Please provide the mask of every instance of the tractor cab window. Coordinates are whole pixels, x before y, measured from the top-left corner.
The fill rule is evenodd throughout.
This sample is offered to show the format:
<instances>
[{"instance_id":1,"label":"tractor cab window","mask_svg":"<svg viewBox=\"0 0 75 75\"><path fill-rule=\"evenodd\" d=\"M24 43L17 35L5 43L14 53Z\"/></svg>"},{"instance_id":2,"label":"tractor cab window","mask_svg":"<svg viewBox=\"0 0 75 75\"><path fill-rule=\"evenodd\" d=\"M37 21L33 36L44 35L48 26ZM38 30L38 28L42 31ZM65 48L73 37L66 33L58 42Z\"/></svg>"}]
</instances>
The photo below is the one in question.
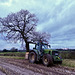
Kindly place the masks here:
<instances>
[{"instance_id":1,"label":"tractor cab window","mask_svg":"<svg viewBox=\"0 0 75 75\"><path fill-rule=\"evenodd\" d=\"M39 45L36 45L36 49L38 50L39 49Z\"/></svg>"},{"instance_id":2,"label":"tractor cab window","mask_svg":"<svg viewBox=\"0 0 75 75\"><path fill-rule=\"evenodd\" d=\"M42 45L42 49L49 49L48 45Z\"/></svg>"},{"instance_id":3,"label":"tractor cab window","mask_svg":"<svg viewBox=\"0 0 75 75\"><path fill-rule=\"evenodd\" d=\"M59 52L58 51L54 51L53 50L52 55L58 56L59 54Z\"/></svg>"}]
</instances>

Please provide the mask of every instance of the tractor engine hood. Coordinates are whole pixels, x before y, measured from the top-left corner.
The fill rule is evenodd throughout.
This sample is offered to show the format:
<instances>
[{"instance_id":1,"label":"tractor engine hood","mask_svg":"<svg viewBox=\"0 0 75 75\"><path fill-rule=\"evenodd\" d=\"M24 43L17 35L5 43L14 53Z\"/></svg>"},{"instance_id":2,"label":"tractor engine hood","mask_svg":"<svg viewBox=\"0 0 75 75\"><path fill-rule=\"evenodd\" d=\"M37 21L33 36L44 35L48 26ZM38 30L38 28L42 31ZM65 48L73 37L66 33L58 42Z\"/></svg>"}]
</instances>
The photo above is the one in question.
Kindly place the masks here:
<instances>
[{"instance_id":1,"label":"tractor engine hood","mask_svg":"<svg viewBox=\"0 0 75 75\"><path fill-rule=\"evenodd\" d=\"M59 54L60 53L56 50L50 49L44 49L44 53L48 53L52 55L58 56Z\"/></svg>"},{"instance_id":2,"label":"tractor engine hood","mask_svg":"<svg viewBox=\"0 0 75 75\"><path fill-rule=\"evenodd\" d=\"M44 53L48 53L54 51L51 49L44 49Z\"/></svg>"},{"instance_id":3,"label":"tractor engine hood","mask_svg":"<svg viewBox=\"0 0 75 75\"><path fill-rule=\"evenodd\" d=\"M55 51L56 51L58 50L50 49L44 49L44 52L47 52L52 51L50 52Z\"/></svg>"}]
</instances>

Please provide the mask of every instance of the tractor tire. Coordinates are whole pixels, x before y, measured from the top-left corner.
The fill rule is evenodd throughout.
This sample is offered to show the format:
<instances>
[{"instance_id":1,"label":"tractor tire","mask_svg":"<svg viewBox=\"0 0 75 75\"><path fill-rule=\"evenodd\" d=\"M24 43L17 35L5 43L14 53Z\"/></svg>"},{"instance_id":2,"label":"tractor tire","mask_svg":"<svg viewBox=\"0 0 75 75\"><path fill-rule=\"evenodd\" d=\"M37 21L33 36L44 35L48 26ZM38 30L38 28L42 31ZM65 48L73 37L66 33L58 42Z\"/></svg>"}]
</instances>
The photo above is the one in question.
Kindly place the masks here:
<instances>
[{"instance_id":1,"label":"tractor tire","mask_svg":"<svg viewBox=\"0 0 75 75\"><path fill-rule=\"evenodd\" d=\"M62 61L59 61L58 64L62 64Z\"/></svg>"},{"instance_id":2,"label":"tractor tire","mask_svg":"<svg viewBox=\"0 0 75 75\"><path fill-rule=\"evenodd\" d=\"M35 52L30 52L29 55L29 62L31 63L35 63L36 61L36 56Z\"/></svg>"},{"instance_id":3,"label":"tractor tire","mask_svg":"<svg viewBox=\"0 0 75 75\"><path fill-rule=\"evenodd\" d=\"M53 65L53 61L51 55L49 54L44 54L42 60L43 64L46 66L48 66Z\"/></svg>"}]
</instances>

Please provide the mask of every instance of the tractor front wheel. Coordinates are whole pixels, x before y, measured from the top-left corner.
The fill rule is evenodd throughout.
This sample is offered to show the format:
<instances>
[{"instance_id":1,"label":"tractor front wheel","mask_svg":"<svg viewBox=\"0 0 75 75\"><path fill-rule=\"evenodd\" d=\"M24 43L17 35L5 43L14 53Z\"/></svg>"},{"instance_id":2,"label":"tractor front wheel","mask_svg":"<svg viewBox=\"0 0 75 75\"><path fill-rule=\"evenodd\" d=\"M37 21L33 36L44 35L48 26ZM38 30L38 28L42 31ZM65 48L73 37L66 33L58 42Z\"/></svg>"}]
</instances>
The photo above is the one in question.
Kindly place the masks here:
<instances>
[{"instance_id":1,"label":"tractor front wheel","mask_svg":"<svg viewBox=\"0 0 75 75\"><path fill-rule=\"evenodd\" d=\"M29 62L31 63L35 63L36 61L36 56L35 52L30 52L29 55Z\"/></svg>"},{"instance_id":2,"label":"tractor front wheel","mask_svg":"<svg viewBox=\"0 0 75 75\"><path fill-rule=\"evenodd\" d=\"M59 61L58 64L62 64L62 61Z\"/></svg>"},{"instance_id":3,"label":"tractor front wheel","mask_svg":"<svg viewBox=\"0 0 75 75\"><path fill-rule=\"evenodd\" d=\"M51 55L49 54L44 54L42 60L43 64L46 66L53 65L53 61Z\"/></svg>"}]
</instances>

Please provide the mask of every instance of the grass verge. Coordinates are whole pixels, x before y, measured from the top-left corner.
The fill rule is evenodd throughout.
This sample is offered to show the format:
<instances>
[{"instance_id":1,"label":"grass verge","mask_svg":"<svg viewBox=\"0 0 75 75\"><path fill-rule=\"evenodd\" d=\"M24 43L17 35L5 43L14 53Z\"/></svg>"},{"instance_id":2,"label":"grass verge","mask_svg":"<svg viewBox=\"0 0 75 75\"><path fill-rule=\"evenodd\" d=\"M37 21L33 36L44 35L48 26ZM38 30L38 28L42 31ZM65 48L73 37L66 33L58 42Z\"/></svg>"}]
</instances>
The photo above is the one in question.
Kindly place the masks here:
<instances>
[{"instance_id":1,"label":"grass verge","mask_svg":"<svg viewBox=\"0 0 75 75\"><path fill-rule=\"evenodd\" d=\"M63 59L62 66L73 67L74 69L75 65L75 59Z\"/></svg>"},{"instance_id":2,"label":"grass verge","mask_svg":"<svg viewBox=\"0 0 75 75\"><path fill-rule=\"evenodd\" d=\"M25 59L25 57L21 57L15 56L0 56L0 58L9 58L20 59Z\"/></svg>"},{"instance_id":3,"label":"grass verge","mask_svg":"<svg viewBox=\"0 0 75 75\"><path fill-rule=\"evenodd\" d=\"M0 52L0 56L15 56L24 57L25 56L25 52Z\"/></svg>"}]
</instances>

